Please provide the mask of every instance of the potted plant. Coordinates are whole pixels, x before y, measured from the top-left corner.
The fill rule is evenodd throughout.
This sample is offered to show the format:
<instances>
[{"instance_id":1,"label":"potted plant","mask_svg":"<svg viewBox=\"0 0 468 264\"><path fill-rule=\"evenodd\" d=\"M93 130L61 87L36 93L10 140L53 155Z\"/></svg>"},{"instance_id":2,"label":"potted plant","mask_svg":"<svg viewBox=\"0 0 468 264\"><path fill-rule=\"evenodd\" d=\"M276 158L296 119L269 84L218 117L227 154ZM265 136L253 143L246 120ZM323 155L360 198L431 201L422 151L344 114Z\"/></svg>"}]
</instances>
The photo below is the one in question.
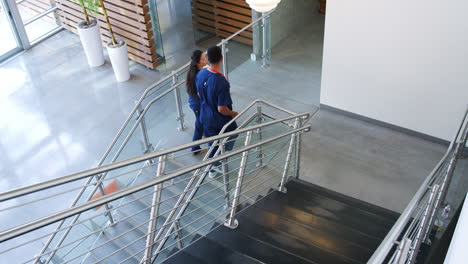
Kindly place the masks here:
<instances>
[{"instance_id":1,"label":"potted plant","mask_svg":"<svg viewBox=\"0 0 468 264\"><path fill-rule=\"evenodd\" d=\"M99 25L96 19L90 19L87 9L94 10L98 4L97 0L77 0L82 8L85 19L77 24L77 28L78 32L88 63L90 67L95 67L103 65L105 61L102 46L102 42L99 29Z\"/></svg>"},{"instance_id":2,"label":"potted plant","mask_svg":"<svg viewBox=\"0 0 468 264\"><path fill-rule=\"evenodd\" d=\"M107 44L107 48L109 56L117 81L120 82L126 81L130 79L129 67L127 51L127 45L125 41L121 39L117 40L114 35L109 19L103 0L99 0L102 11L104 16L111 36L111 40Z\"/></svg>"}]
</instances>

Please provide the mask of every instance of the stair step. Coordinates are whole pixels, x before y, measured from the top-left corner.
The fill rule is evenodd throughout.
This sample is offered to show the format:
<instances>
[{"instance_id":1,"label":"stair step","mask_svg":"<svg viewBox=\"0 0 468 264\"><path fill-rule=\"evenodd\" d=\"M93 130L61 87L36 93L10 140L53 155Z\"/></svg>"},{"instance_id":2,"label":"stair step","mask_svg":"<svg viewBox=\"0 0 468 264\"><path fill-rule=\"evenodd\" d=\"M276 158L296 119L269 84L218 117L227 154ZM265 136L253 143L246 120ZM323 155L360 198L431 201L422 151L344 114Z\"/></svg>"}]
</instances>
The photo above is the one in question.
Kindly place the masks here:
<instances>
[{"instance_id":1,"label":"stair step","mask_svg":"<svg viewBox=\"0 0 468 264\"><path fill-rule=\"evenodd\" d=\"M365 263L371 255L373 251L347 241L342 240L340 236L326 233L317 229L308 228L304 226L296 224L280 216L264 211L257 207L252 207L242 213L238 218L240 224L239 229L240 232L253 236L259 240L266 242L313 261L317 263Z\"/></svg>"},{"instance_id":2,"label":"stair step","mask_svg":"<svg viewBox=\"0 0 468 264\"><path fill-rule=\"evenodd\" d=\"M229 264L227 263L251 264L255 264L262 263L251 258L233 250L225 247L214 241L204 237L198 236L194 238L195 243L185 248L184 251L192 256L203 260L204 262L213 264L224 263ZM209 252L209 254L205 253Z\"/></svg>"},{"instance_id":3,"label":"stair step","mask_svg":"<svg viewBox=\"0 0 468 264\"><path fill-rule=\"evenodd\" d=\"M358 209L360 213L369 214L388 222L392 225L396 222L400 215L399 213L377 206L355 198L333 191L319 186L299 179L294 179L287 184L292 188L300 188L304 190L312 193L332 200L338 203L343 203L351 206Z\"/></svg>"},{"instance_id":4,"label":"stair step","mask_svg":"<svg viewBox=\"0 0 468 264\"><path fill-rule=\"evenodd\" d=\"M101 259L110 263L119 263L126 259L125 263L132 263L139 264L140 259L132 255L134 254L125 249L121 249L120 245L116 244L115 241L109 241L108 237L101 236L99 240L97 241L96 246L106 243L106 244L100 247L93 250L92 252L95 256L95 258L99 260Z\"/></svg>"},{"instance_id":5,"label":"stair step","mask_svg":"<svg viewBox=\"0 0 468 264\"><path fill-rule=\"evenodd\" d=\"M80 263L87 264L99 263L100 264L109 264L105 259L99 260L99 258L95 255L96 254L92 251L91 250L84 260L80 261ZM54 263L56 262L51 261Z\"/></svg>"},{"instance_id":6,"label":"stair step","mask_svg":"<svg viewBox=\"0 0 468 264\"><path fill-rule=\"evenodd\" d=\"M341 201L335 199L334 194L321 192L308 188L304 185L292 180L288 186L291 192L288 196L293 199L297 197L308 202L307 205L310 207L315 207L319 206L333 213L339 214L345 217L359 219L366 219L368 223L373 224L378 223L379 226L383 226L389 229L392 227L396 219L390 219L373 212L373 208L369 208L366 210L362 209L357 203L353 202L351 197L349 197L349 201Z\"/></svg>"},{"instance_id":7,"label":"stair step","mask_svg":"<svg viewBox=\"0 0 468 264\"><path fill-rule=\"evenodd\" d=\"M121 248L125 248L125 250L135 256L136 258L141 259L144 251L140 251L146 246L146 234L141 232L141 230L135 229L133 225L132 225L127 221L122 221L110 227L105 231L104 236L108 239L115 239L113 242ZM125 235L121 234L125 233Z\"/></svg>"},{"instance_id":8,"label":"stair step","mask_svg":"<svg viewBox=\"0 0 468 264\"><path fill-rule=\"evenodd\" d=\"M311 200L308 196L308 193L302 193L289 187L287 196L282 193L274 192L266 198L274 201L297 209L306 213L321 217L330 221L345 225L349 227L375 237L383 239L386 236L392 225L385 222L370 218L365 215L356 214L353 207L342 205L332 208L328 207L326 203L322 203Z\"/></svg>"},{"instance_id":9,"label":"stair step","mask_svg":"<svg viewBox=\"0 0 468 264\"><path fill-rule=\"evenodd\" d=\"M182 251L175 249L170 253L171 257L160 263L169 264L202 264L207 263L200 259L193 256L187 253L183 250Z\"/></svg>"},{"instance_id":10,"label":"stair step","mask_svg":"<svg viewBox=\"0 0 468 264\"><path fill-rule=\"evenodd\" d=\"M288 219L290 221L312 228L318 229L322 231L339 236L344 240L351 241L360 241L361 246L371 249L376 249L380 244L382 239L365 233L346 225L346 223L342 223L318 216L317 215L305 212L298 209L272 199L265 198L254 204L261 209Z\"/></svg>"},{"instance_id":11,"label":"stair step","mask_svg":"<svg viewBox=\"0 0 468 264\"><path fill-rule=\"evenodd\" d=\"M263 263L269 263L274 264L278 263L285 264L292 263L290 264L314 263L298 256L297 256L264 242L257 240L253 237L247 236L236 230L232 230L224 226L220 226L206 236L209 240L215 241L225 247L238 252ZM205 253L209 255L209 252Z\"/></svg>"}]
</instances>

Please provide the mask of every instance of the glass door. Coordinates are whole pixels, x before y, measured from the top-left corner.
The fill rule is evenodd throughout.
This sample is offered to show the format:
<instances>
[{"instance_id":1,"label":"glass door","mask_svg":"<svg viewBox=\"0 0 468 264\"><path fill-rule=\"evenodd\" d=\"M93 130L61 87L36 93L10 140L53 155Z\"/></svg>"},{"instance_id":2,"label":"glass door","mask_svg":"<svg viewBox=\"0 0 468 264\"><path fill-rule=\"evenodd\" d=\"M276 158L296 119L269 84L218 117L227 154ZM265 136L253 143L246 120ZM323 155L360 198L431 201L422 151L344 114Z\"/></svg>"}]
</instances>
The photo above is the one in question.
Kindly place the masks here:
<instances>
[{"instance_id":1,"label":"glass door","mask_svg":"<svg viewBox=\"0 0 468 264\"><path fill-rule=\"evenodd\" d=\"M1 35L0 44L0 61L2 61L22 50L22 46L17 33L12 14L5 0L0 0L0 37Z\"/></svg>"},{"instance_id":2,"label":"glass door","mask_svg":"<svg viewBox=\"0 0 468 264\"><path fill-rule=\"evenodd\" d=\"M28 49L43 40L60 31L62 28L57 11L56 0L0 0L0 61L1 61L24 49Z\"/></svg>"},{"instance_id":3,"label":"glass door","mask_svg":"<svg viewBox=\"0 0 468 264\"><path fill-rule=\"evenodd\" d=\"M56 0L15 0L14 2L19 13L28 39L31 46L53 34L62 28L61 27L59 17L57 13Z\"/></svg>"}]
</instances>

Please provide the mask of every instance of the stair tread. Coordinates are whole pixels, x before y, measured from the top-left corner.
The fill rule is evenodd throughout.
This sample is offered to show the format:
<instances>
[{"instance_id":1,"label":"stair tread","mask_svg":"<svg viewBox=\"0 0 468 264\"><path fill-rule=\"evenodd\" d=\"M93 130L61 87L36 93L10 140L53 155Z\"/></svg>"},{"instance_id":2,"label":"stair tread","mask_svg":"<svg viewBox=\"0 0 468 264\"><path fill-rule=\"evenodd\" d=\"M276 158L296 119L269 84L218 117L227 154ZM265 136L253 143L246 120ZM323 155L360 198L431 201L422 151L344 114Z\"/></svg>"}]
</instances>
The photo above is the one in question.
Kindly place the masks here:
<instances>
[{"instance_id":1,"label":"stair tread","mask_svg":"<svg viewBox=\"0 0 468 264\"><path fill-rule=\"evenodd\" d=\"M320 196L333 199L334 201L347 204L359 209L363 212L373 215L393 223L399 218L400 214L396 212L369 203L349 196L338 192L333 191L317 185L298 179L293 179L287 183L287 186L293 188L301 188L308 191Z\"/></svg>"},{"instance_id":2,"label":"stair tread","mask_svg":"<svg viewBox=\"0 0 468 264\"><path fill-rule=\"evenodd\" d=\"M291 199L299 198L300 199L307 202L308 207L314 207L319 206L331 212L340 213L343 217L358 218L364 218L370 223L379 223L379 225L385 226L391 228L396 220L397 219L387 218L374 212L372 208L365 210L352 201L350 196L348 201L335 200L335 195L328 195L314 190L305 185L296 182L292 182L287 186L291 193L287 196Z\"/></svg>"},{"instance_id":3,"label":"stair tread","mask_svg":"<svg viewBox=\"0 0 468 264\"><path fill-rule=\"evenodd\" d=\"M289 221L282 217L263 210L257 207L253 207L243 212L238 218L240 223L238 231L254 236L258 239L288 250L293 253L318 263L365 263L374 251L364 248L356 244L344 240L337 234L331 234L323 232L317 229L313 229L302 226Z\"/></svg>"},{"instance_id":4,"label":"stair tread","mask_svg":"<svg viewBox=\"0 0 468 264\"><path fill-rule=\"evenodd\" d=\"M171 255L172 256L160 263L169 264L203 264L207 262L204 262L204 261L189 254L183 250L174 249L169 255Z\"/></svg>"},{"instance_id":5,"label":"stair tread","mask_svg":"<svg viewBox=\"0 0 468 264\"><path fill-rule=\"evenodd\" d=\"M226 247L248 256L261 262L274 264L279 263L284 264L289 263L293 264L308 263L314 263L289 253L273 246L241 233L236 230L232 230L223 226L221 226L206 236L206 237Z\"/></svg>"},{"instance_id":6,"label":"stair tread","mask_svg":"<svg viewBox=\"0 0 468 264\"><path fill-rule=\"evenodd\" d=\"M265 198L276 201L284 205L295 208L307 213L324 218L331 221L336 222L377 238L384 238L392 226L386 223L373 218L366 217L365 215L353 214L353 207L343 207L340 209L336 208L332 209L323 206L319 203L315 203L305 199L304 196L297 193L294 194L294 190L289 190L288 195L277 192L275 192Z\"/></svg>"},{"instance_id":7,"label":"stair tread","mask_svg":"<svg viewBox=\"0 0 468 264\"><path fill-rule=\"evenodd\" d=\"M92 252L95 258L106 261L110 263L118 263L126 259L126 263L139 263L140 259L138 259L130 252L125 249L123 249L117 244L113 241L109 241L108 239L101 236L97 241L96 246L106 243L106 244L100 247L93 249Z\"/></svg>"},{"instance_id":8,"label":"stair tread","mask_svg":"<svg viewBox=\"0 0 468 264\"><path fill-rule=\"evenodd\" d=\"M361 245L370 249L376 249L381 242L383 238L376 237L371 234L368 234L350 226L345 223L340 223L317 215L302 211L299 209L271 199L262 199L254 205L266 211L279 215L291 221L313 228L320 229L322 231L340 235L344 239L350 241L356 240L361 241Z\"/></svg>"},{"instance_id":9,"label":"stair tread","mask_svg":"<svg viewBox=\"0 0 468 264\"><path fill-rule=\"evenodd\" d=\"M204 237L198 236L194 238L195 242L191 245L183 249L183 251L197 258L203 259L204 262L209 263L215 264L222 263L256 264L261 263L232 249L224 246L214 241Z\"/></svg>"}]
</instances>

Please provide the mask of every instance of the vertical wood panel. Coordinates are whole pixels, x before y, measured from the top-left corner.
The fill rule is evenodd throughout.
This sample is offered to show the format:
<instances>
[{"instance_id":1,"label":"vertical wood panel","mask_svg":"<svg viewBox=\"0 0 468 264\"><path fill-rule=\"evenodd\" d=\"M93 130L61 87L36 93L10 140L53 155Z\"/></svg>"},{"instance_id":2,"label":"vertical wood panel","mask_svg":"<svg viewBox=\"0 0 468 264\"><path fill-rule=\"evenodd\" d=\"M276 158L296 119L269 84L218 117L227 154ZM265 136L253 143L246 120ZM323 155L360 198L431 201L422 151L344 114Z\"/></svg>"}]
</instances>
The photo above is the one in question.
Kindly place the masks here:
<instances>
[{"instance_id":1,"label":"vertical wood panel","mask_svg":"<svg viewBox=\"0 0 468 264\"><path fill-rule=\"evenodd\" d=\"M123 39L127 42L129 58L150 68L154 68L158 66L155 42L153 36L150 14L147 0L104 0L114 32L117 38ZM66 29L77 34L76 26L78 22L84 19L81 8L78 4L69 0L56 0L59 9L58 13L62 24ZM90 14L98 20L103 41L106 43L110 40L110 34L101 11L96 14ZM48 1L46 0L33 0L36 1Z\"/></svg>"},{"instance_id":2,"label":"vertical wood panel","mask_svg":"<svg viewBox=\"0 0 468 264\"><path fill-rule=\"evenodd\" d=\"M252 22L251 10L247 3L243 0L192 0L192 19L194 27L200 30L211 33L221 37L227 37L238 31ZM253 36L252 29L250 28L234 39L243 43L251 45Z\"/></svg>"}]
</instances>

